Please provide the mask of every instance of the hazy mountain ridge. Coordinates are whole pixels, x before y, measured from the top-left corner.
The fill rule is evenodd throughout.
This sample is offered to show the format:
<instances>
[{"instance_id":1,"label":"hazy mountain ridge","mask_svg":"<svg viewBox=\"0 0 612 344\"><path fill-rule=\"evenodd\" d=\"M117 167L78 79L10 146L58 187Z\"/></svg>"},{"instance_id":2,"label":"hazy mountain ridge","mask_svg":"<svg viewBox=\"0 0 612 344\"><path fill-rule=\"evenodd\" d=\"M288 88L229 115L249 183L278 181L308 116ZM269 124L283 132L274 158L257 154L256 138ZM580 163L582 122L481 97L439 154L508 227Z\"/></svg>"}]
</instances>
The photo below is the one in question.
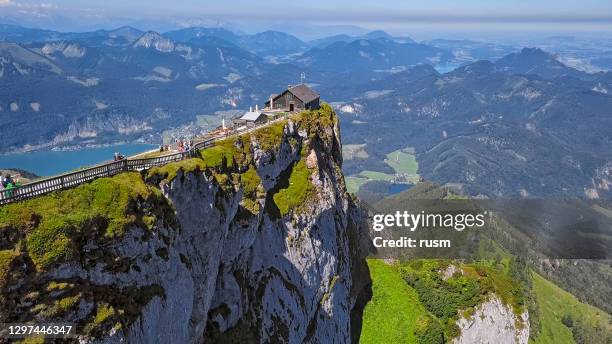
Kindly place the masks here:
<instances>
[{"instance_id":1,"label":"hazy mountain ridge","mask_svg":"<svg viewBox=\"0 0 612 344\"><path fill-rule=\"evenodd\" d=\"M257 54L263 57L270 55L285 55L299 53L308 49L309 45L298 38L289 34L283 32L270 30L250 35L239 35L226 29L220 28L212 28L196 27L176 30L164 33L163 36L182 42L188 42L194 39L203 38L215 38L230 43L243 49Z\"/></svg>"},{"instance_id":2,"label":"hazy mountain ridge","mask_svg":"<svg viewBox=\"0 0 612 344\"><path fill-rule=\"evenodd\" d=\"M326 70L326 61L316 61L310 66L294 62L292 57L285 64L273 59L271 64L260 55L293 53L307 49L309 45L292 36L272 31L254 35L236 34L221 28L192 28L160 34L152 31L144 32L128 26L116 29L81 33L64 33L5 25L0 28L0 37L12 43L2 43L0 48L4 63L3 74L6 81L11 80L11 87L4 86L0 95L0 106L4 114L0 119L4 131L9 134L8 128L18 128L24 135L9 135L1 150L8 151L45 147L58 144L105 143L118 139L127 140L138 138L156 142L162 129L193 123L198 115L251 106L290 84L296 84L302 71L306 73L309 82L328 86L344 84L342 77L346 68L338 73ZM404 55L395 57L389 61L379 60L362 64L364 74L359 80L372 76L383 78L388 72L375 70L379 68L389 68L398 63L412 63L425 60L418 58L403 62L402 57L407 53L406 46L385 38L377 38L369 42L379 45L383 56L389 48L389 55L397 47ZM127 120L120 132L93 130L73 130L88 122L88 128L114 128L104 123L111 121L109 111ZM337 63L345 58L340 51L335 51L330 62ZM140 122L144 125L125 130L127 123ZM373 32L370 37L387 37L383 32ZM412 49L430 49L414 45ZM168 114L161 118L156 113Z\"/></svg>"},{"instance_id":3,"label":"hazy mountain ridge","mask_svg":"<svg viewBox=\"0 0 612 344\"><path fill-rule=\"evenodd\" d=\"M213 28L195 27L175 30L164 33L164 37L165 36L175 41L187 42L195 38L206 37L214 37L222 39L232 43L236 44L240 38L240 36L229 30L222 28Z\"/></svg>"},{"instance_id":4,"label":"hazy mountain ridge","mask_svg":"<svg viewBox=\"0 0 612 344\"><path fill-rule=\"evenodd\" d=\"M568 66L558 60L558 58L537 48L524 48L519 52L510 54L496 61L496 67L503 70L507 70L514 74L529 74L538 75L546 79L552 79L563 76L569 76L579 78L584 78L586 74Z\"/></svg>"},{"instance_id":5,"label":"hazy mountain ridge","mask_svg":"<svg viewBox=\"0 0 612 344\"><path fill-rule=\"evenodd\" d=\"M450 52L424 44L402 43L381 32L370 33L375 38L336 42L328 46L314 48L290 58L287 63L271 62L240 47L248 35L234 34L227 30L194 28L162 34L125 27L117 30L62 34L65 39L47 42L48 37L59 38L46 31L40 31L43 42L25 43L2 43L3 79L12 85L3 83L0 94L1 133L8 139L1 149L6 151L44 147L59 144L98 143L102 141L144 139L158 144L161 130L195 123L197 115L244 108L263 101L272 93L298 82L300 73L305 72L309 83L315 86L326 98L346 105L343 123L347 143L365 144L369 159L347 162L345 167L350 174L366 169L393 173L383 161L387 153L410 146L415 147L421 176L443 183L454 183L469 194L534 196L552 193L599 197L609 192L612 159L606 147L610 141L610 120L605 111L611 108L612 73L585 73L565 65L555 56L538 49L524 49L495 61L479 61L462 66L447 74L440 74L432 66L456 59ZM260 35L277 37L281 47L287 36L269 32ZM544 162L551 157L567 168L560 169ZM15 128L23 135L10 135ZM7 31L15 37L16 28Z\"/></svg>"},{"instance_id":6,"label":"hazy mountain ridge","mask_svg":"<svg viewBox=\"0 0 612 344\"><path fill-rule=\"evenodd\" d=\"M131 43L141 36L145 32L129 26L123 26L113 30L100 30L89 32L62 32L32 28L27 28L15 25L5 24L0 24L0 40L18 43L48 42L66 40L78 40L92 46L99 45L117 46L126 45Z\"/></svg>"},{"instance_id":7,"label":"hazy mountain ridge","mask_svg":"<svg viewBox=\"0 0 612 344\"><path fill-rule=\"evenodd\" d=\"M265 99L279 83L286 85L287 81L280 78L268 88L252 84L235 87L234 83L242 78L264 74L268 70L277 70L283 66L268 64L255 55L234 47L224 47L174 42L154 32L146 32L124 46L107 45L103 44L91 46L77 39L20 44L0 42L1 70L0 103L3 137L7 138L2 150L7 151L30 147L40 147L60 143L71 143L63 138L75 136L66 134L70 127L79 126L78 122L107 121L105 113L112 111L132 121L144 121L145 125L120 132L88 132L87 140L113 140L129 132L133 134L125 138L135 139L138 132L148 135L165 128L195 120L196 115L233 108L239 104L251 105L259 99ZM10 135L10 128L20 130L24 135ZM159 112L167 113L164 119L154 115ZM123 34L127 31L134 33L131 29L121 29ZM100 123L96 127L109 127ZM214 85L214 87L204 87L200 85Z\"/></svg>"},{"instance_id":8,"label":"hazy mountain ridge","mask_svg":"<svg viewBox=\"0 0 612 344\"><path fill-rule=\"evenodd\" d=\"M607 114L607 109L612 109L612 97L605 92L594 90L596 86L608 89L607 72L596 75L579 72L561 64L552 57L548 58L553 70L559 70L554 79L545 79L537 75L523 75L513 73L529 71L525 67L533 62L531 50L525 50L511 58L513 63L480 61L457 69L447 74L423 73L423 67L416 68L417 73L408 71L371 84L371 89L389 90L393 92L375 98L362 96L348 103L348 109L359 109L344 115L345 144L366 144L370 159L350 161L345 166L349 174L373 167L373 161L380 161L376 169L386 173L389 167L382 163L386 153L408 146L415 147L421 176L442 183L456 183L467 193L473 195L530 197L534 196L569 195L585 197L602 197L610 194L609 184L611 178L608 167L612 159L608 147L611 140L612 120ZM412 74L418 76L403 84L401 80ZM538 58L536 66L546 68Z\"/></svg>"},{"instance_id":9,"label":"hazy mountain ridge","mask_svg":"<svg viewBox=\"0 0 612 344\"><path fill-rule=\"evenodd\" d=\"M362 83L375 78L379 79L385 77L391 73L404 70L409 67L419 64L436 64L448 61L452 56L447 52L427 45L411 43L401 43L385 38L377 38L369 40L364 39L348 42L336 42L325 47L312 49L297 58L295 62L299 65L312 69L340 75L346 80L355 83Z\"/></svg>"},{"instance_id":10,"label":"hazy mountain ridge","mask_svg":"<svg viewBox=\"0 0 612 344\"><path fill-rule=\"evenodd\" d=\"M354 41L363 40L375 39L380 38L388 39L397 41L401 43L418 43L409 37L394 37L386 32L381 30L375 30L362 35L357 36L353 36L345 34L340 34L321 38L313 40L308 42L312 48L324 48L328 46L337 42L342 42L349 43Z\"/></svg>"}]
</instances>

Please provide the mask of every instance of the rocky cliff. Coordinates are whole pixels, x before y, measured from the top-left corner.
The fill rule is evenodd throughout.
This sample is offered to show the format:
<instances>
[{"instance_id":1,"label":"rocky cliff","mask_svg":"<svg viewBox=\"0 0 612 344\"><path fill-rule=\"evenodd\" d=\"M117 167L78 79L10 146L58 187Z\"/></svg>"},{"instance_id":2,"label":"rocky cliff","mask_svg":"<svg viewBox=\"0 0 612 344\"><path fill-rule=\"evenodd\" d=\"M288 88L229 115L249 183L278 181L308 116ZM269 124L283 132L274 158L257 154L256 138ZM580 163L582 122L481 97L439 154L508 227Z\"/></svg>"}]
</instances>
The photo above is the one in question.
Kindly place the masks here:
<instances>
[{"instance_id":1,"label":"rocky cliff","mask_svg":"<svg viewBox=\"0 0 612 344\"><path fill-rule=\"evenodd\" d=\"M452 341L453 344L488 343L506 343L527 344L529 339L530 330L529 325L529 316L526 310L518 317L514 314L512 309L503 303L498 297L494 295L487 301L476 307L473 314L466 318L461 318L457 323L460 330L460 336Z\"/></svg>"},{"instance_id":2,"label":"rocky cliff","mask_svg":"<svg viewBox=\"0 0 612 344\"><path fill-rule=\"evenodd\" d=\"M357 310L369 280L365 258L367 244L365 214L347 194L340 166L342 162L337 118L329 106L325 105L320 110L301 113L257 131L220 142L216 146L201 152L203 156L140 173L128 173L25 202L0 208L0 322L31 321L67 321L76 323L84 341L105 343L130 342L168 343L227 342L345 343L351 341L351 332L359 331L357 323L351 326L351 317Z\"/></svg>"}]
</instances>

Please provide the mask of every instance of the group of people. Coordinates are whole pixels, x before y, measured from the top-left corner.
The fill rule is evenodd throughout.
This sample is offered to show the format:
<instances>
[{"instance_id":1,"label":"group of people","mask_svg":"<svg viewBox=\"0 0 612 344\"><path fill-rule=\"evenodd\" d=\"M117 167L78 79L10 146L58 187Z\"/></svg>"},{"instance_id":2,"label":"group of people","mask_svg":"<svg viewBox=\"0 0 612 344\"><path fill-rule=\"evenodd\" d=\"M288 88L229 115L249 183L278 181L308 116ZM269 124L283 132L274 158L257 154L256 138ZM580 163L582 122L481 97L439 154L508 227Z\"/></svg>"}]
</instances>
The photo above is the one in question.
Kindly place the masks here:
<instances>
[{"instance_id":1,"label":"group of people","mask_svg":"<svg viewBox=\"0 0 612 344\"><path fill-rule=\"evenodd\" d=\"M192 140L188 141L184 141L180 139L176 139L175 142L176 148L178 152L188 152L193 146L193 142ZM160 153L167 152L165 151L170 152L173 148L169 145L163 145L163 144L159 146L159 151Z\"/></svg>"},{"instance_id":2,"label":"group of people","mask_svg":"<svg viewBox=\"0 0 612 344\"><path fill-rule=\"evenodd\" d=\"M187 142L182 140L177 139L176 142L178 149L179 152L187 152L191 149L192 145L192 141Z\"/></svg>"},{"instance_id":3,"label":"group of people","mask_svg":"<svg viewBox=\"0 0 612 344\"><path fill-rule=\"evenodd\" d=\"M1 195L6 198L12 197L14 189L16 189L22 186L18 178L14 178L9 174L4 175L6 176L0 176L1 180L0 187L0 195Z\"/></svg>"}]
</instances>

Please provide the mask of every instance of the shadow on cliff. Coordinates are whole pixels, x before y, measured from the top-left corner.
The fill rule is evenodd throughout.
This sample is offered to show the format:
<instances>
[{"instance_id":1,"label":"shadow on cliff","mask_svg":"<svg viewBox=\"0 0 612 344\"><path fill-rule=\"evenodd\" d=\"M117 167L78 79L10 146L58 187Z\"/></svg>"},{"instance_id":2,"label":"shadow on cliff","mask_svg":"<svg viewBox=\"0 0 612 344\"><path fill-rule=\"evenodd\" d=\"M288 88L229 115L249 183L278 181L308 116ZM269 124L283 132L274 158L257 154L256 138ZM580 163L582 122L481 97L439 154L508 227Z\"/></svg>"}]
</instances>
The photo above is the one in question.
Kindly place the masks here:
<instances>
[{"instance_id":1,"label":"shadow on cliff","mask_svg":"<svg viewBox=\"0 0 612 344\"><path fill-rule=\"evenodd\" d=\"M235 247L231 238L240 238L247 231L252 231L253 242L238 253L232 252L235 257L220 264L215 296L219 301L210 308L204 342L225 343L259 343L267 341L285 343L296 342L296 334L300 342L313 343L325 338L343 341L357 343L361 334L362 317L365 306L372 296L370 275L366 260L371 244L368 234L365 210L351 199L344 215L336 206L317 213L315 221L309 225L285 222L272 196L276 191L287 187L292 165L278 176L278 184L268 191L262 214L253 215L253 220L258 219L249 228L233 225L224 246L223 252L229 252ZM326 288L313 283L313 278L329 284ZM228 285L237 285L234 294L228 293ZM238 211L236 215L247 222L243 211ZM341 285L346 286L350 282L350 288L337 288Z\"/></svg>"}]
</instances>

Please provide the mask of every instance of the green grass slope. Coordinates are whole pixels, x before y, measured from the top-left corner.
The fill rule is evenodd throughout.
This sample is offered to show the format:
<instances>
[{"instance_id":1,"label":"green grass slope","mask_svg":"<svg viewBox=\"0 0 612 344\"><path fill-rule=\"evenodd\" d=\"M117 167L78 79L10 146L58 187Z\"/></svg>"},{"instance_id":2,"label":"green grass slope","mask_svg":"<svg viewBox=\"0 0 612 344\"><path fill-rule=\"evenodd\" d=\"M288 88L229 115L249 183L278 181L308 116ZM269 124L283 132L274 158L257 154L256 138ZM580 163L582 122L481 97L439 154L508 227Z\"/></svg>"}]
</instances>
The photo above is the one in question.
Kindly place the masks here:
<instances>
[{"instance_id":1,"label":"green grass slope","mask_svg":"<svg viewBox=\"0 0 612 344\"><path fill-rule=\"evenodd\" d=\"M104 235L110 238L122 236L128 226L144 219L137 218L131 210L136 199L148 200L153 203L162 197L160 191L145 184L137 172L127 172L108 178L101 178L74 188L7 205L0 208L0 234L10 229L19 231L25 238L24 245L37 268L43 268L57 261L64 261L78 257L79 253L75 251L74 240L84 235L85 228L94 227L94 223L104 223Z\"/></svg>"},{"instance_id":2,"label":"green grass slope","mask_svg":"<svg viewBox=\"0 0 612 344\"><path fill-rule=\"evenodd\" d=\"M574 326L581 326L589 328L591 338L587 338L582 334L578 335L579 341L586 343L595 343L594 340L603 343L608 343L612 341L612 318L605 312L595 307L580 302L576 297L535 273L533 273L533 286L539 304L541 324L542 328L540 333L532 343L539 344L549 344L576 343L571 328L564 324L564 317L567 324L569 318Z\"/></svg>"},{"instance_id":3,"label":"green grass slope","mask_svg":"<svg viewBox=\"0 0 612 344\"><path fill-rule=\"evenodd\" d=\"M371 300L365 308L363 316L363 326L359 343L416 343L415 332L419 318L426 317L427 313L419 301L416 291L405 283L396 267L389 265L382 260L370 259L368 263L373 283L372 287L373 295Z\"/></svg>"}]
</instances>

